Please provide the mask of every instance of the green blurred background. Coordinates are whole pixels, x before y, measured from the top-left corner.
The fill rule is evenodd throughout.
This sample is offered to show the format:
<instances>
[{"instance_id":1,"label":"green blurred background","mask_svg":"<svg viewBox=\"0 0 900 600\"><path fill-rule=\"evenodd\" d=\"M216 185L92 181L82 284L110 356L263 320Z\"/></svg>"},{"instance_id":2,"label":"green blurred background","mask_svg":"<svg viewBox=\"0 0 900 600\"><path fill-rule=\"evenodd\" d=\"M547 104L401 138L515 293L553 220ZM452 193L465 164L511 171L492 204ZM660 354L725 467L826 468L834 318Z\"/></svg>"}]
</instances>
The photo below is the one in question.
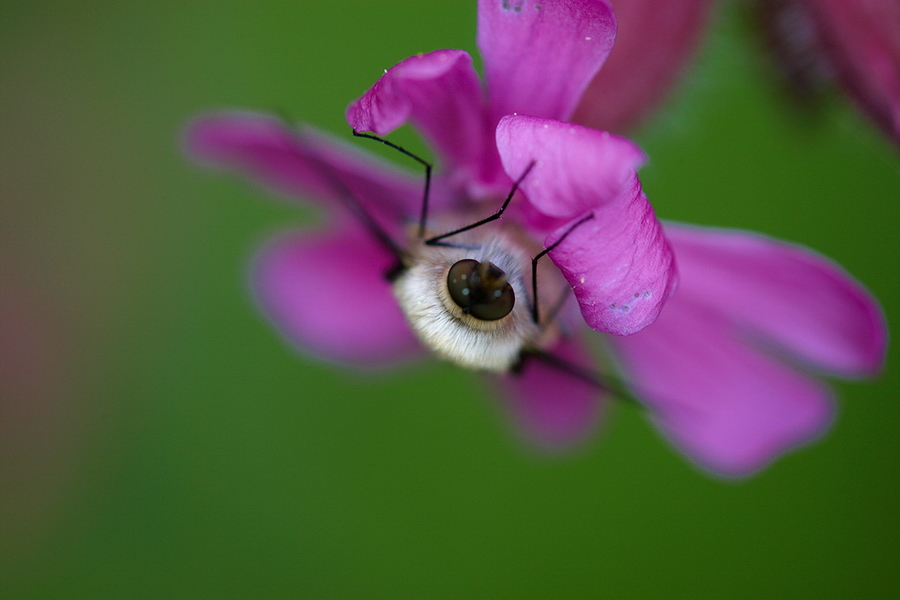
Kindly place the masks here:
<instances>
[{"instance_id":1,"label":"green blurred background","mask_svg":"<svg viewBox=\"0 0 900 600\"><path fill-rule=\"evenodd\" d=\"M832 432L817 444L789 455L755 478L737 483L709 479L671 450L633 406L616 406L601 437L573 456L550 461L521 449L476 376L436 362L394 373L354 375L297 355L262 321L249 300L244 274L249 254L270 231L293 224L315 223L315 211L270 201L264 192L190 166L178 152L179 130L190 116L213 108L246 107L287 113L349 138L343 108L391 65L411 54L449 46L474 52L475 2L219 2L0 2L0 376L0 598L723 598L888 598L900 594L898 372L894 355L878 381L837 384L841 413ZM662 218L754 229L811 246L841 262L881 299L889 319L900 307L897 271L900 164L897 151L837 97L814 118L802 117L785 102L747 32L742 9L721 9L696 68L667 106L634 135L652 157L641 177Z\"/></svg>"}]
</instances>

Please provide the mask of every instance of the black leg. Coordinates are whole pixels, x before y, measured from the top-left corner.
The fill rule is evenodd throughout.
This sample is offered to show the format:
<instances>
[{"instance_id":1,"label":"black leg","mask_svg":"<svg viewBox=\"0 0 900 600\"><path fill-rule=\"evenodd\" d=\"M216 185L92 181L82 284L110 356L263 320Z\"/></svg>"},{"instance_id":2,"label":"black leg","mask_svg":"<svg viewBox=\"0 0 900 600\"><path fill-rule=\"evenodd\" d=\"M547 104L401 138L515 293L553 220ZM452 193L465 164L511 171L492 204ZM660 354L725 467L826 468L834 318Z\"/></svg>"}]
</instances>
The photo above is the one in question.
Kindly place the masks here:
<instances>
[{"instance_id":1,"label":"black leg","mask_svg":"<svg viewBox=\"0 0 900 600\"><path fill-rule=\"evenodd\" d=\"M370 139L384 144L399 151L404 154L414 159L425 167L425 180L421 212L420 215L418 236L420 239L424 237L427 221L432 168L432 164L400 146L383 138L371 134L358 132L354 129L351 133L355 136Z\"/></svg>"},{"instance_id":2,"label":"black leg","mask_svg":"<svg viewBox=\"0 0 900 600\"><path fill-rule=\"evenodd\" d=\"M514 183L508 195L503 203L496 213L486 218L453 231L430 238L424 242L428 245L442 245L439 241L449 237L476 228L500 218L506 209L521 183L535 165L533 160L523 173Z\"/></svg>"},{"instance_id":3,"label":"black leg","mask_svg":"<svg viewBox=\"0 0 900 600\"><path fill-rule=\"evenodd\" d=\"M539 311L537 283L537 264L539 260L553 250L562 242L578 227L587 221L593 219L594 215L591 213L576 222L555 242L549 247L543 250L532 259L532 292L533 296L532 313L533 323L540 324Z\"/></svg>"}]
</instances>

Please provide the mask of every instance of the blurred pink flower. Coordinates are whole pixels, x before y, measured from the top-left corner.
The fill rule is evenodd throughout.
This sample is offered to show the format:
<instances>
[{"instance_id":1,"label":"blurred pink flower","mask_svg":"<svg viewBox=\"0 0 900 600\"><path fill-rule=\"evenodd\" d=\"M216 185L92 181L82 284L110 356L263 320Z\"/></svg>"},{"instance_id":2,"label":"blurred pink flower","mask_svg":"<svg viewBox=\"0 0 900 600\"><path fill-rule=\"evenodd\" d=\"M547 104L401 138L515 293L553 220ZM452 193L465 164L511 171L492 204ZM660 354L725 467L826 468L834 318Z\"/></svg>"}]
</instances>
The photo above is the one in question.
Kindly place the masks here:
<instances>
[{"instance_id":1,"label":"blurred pink flower","mask_svg":"<svg viewBox=\"0 0 900 600\"><path fill-rule=\"evenodd\" d=\"M683 74L701 41L712 12L713 0L681 0L677 2L660 2L656 0L612 0L618 26L615 45L608 59L589 85L573 117L572 121L592 127L622 133L632 128L662 103Z\"/></svg>"},{"instance_id":2,"label":"blurred pink flower","mask_svg":"<svg viewBox=\"0 0 900 600\"><path fill-rule=\"evenodd\" d=\"M502 221L482 226L489 234L516 240L524 257L560 242L548 255L557 269L542 265L542 296L562 289L562 277L573 290L581 314L561 309L551 326L528 342L570 365L588 369L592 355L577 331L585 324L607 334L607 344L630 389L651 411L655 422L676 446L702 467L730 477L750 474L786 451L824 432L834 415L831 394L807 369L849 377L877 372L885 349L885 328L877 302L839 267L810 251L748 233L666 225L664 234L634 174L645 158L633 143L608 133L566 123L585 88L611 49L616 23L605 1L480 1L478 41L484 60L487 92L483 92L467 53L444 49L404 60L388 72L346 112L351 127L384 135L410 121L434 148L443 168L432 180L429 225L449 232L491 213L523 173L528 172ZM247 113L225 113L197 119L186 132L186 152L210 166L237 171L279 193L320 201L330 219L323 231L287 231L264 246L254 264L252 282L261 309L291 343L322 359L372 369L420 356L423 351L384 275L404 251L396 243L421 207L421 180L308 128L296 130L269 116ZM501 366L492 377L522 434L545 447L568 446L595 430L608 394L547 358L524 361L517 371ZM529 317L530 290L521 272L509 274L519 301L506 319ZM679 264L680 285L661 312L674 287L673 248Z\"/></svg>"},{"instance_id":3,"label":"blurred pink flower","mask_svg":"<svg viewBox=\"0 0 900 600\"><path fill-rule=\"evenodd\" d=\"M895 143L900 143L900 0L756 0L781 73L802 100L825 83L835 81L868 117L874 121ZM618 23L616 45L603 68L590 83L572 119L579 124L621 133L632 128L662 103L685 71L702 39L712 13L714 0L690 0L662 3L651 0L612 0Z\"/></svg>"},{"instance_id":4,"label":"blurred pink flower","mask_svg":"<svg viewBox=\"0 0 900 600\"><path fill-rule=\"evenodd\" d=\"M802 93L824 80L836 79L861 110L892 138L895 143L900 143L900 0L759 0L759 6L783 73Z\"/></svg>"}]
</instances>

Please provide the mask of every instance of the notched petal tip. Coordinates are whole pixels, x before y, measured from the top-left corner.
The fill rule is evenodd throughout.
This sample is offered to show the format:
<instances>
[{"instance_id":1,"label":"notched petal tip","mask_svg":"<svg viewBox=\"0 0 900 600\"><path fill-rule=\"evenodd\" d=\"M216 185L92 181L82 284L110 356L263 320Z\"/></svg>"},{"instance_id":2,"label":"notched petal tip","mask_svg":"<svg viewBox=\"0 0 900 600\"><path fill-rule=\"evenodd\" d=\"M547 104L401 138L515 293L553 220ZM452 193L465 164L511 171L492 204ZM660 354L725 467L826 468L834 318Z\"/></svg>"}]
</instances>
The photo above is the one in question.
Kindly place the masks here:
<instances>
[{"instance_id":1,"label":"notched petal tip","mask_svg":"<svg viewBox=\"0 0 900 600\"><path fill-rule=\"evenodd\" d=\"M259 113L232 111L198 117L186 126L182 142L185 154L197 162L211 168L233 171L279 195L345 210L347 195L351 195L371 213L395 216L415 214L420 204L420 179L368 154L357 147L305 125L296 129L277 117ZM442 192L435 190L438 202Z\"/></svg>"},{"instance_id":2,"label":"notched petal tip","mask_svg":"<svg viewBox=\"0 0 900 600\"><path fill-rule=\"evenodd\" d=\"M182 152L189 158L203 165L220 168L230 168L238 150L265 140L271 144L273 140L278 140L279 145L286 145L285 141L287 129L283 122L269 115L247 111L236 110L211 113L198 116L189 121L182 130L181 143Z\"/></svg>"}]
</instances>

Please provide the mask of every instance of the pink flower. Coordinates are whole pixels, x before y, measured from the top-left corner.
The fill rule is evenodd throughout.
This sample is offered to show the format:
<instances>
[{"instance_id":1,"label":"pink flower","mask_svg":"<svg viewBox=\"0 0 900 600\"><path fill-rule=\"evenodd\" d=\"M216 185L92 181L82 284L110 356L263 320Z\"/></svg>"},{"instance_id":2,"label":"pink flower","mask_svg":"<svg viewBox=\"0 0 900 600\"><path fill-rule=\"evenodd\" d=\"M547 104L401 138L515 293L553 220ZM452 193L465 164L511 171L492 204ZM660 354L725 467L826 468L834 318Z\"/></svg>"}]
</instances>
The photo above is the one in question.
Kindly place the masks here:
<instances>
[{"instance_id":1,"label":"pink flower","mask_svg":"<svg viewBox=\"0 0 900 600\"><path fill-rule=\"evenodd\" d=\"M288 231L266 244L255 260L252 281L261 310L293 345L330 362L374 369L420 356L423 344L453 362L488 371L523 435L542 446L559 447L574 443L594 430L611 393L583 375L592 365L591 353L578 333L585 324L602 333L628 387L650 410L656 423L678 448L707 470L734 476L750 474L782 453L822 433L832 418L831 394L807 369L847 376L875 373L884 355L885 329L877 303L840 268L809 251L745 233L659 225L634 172L645 160L639 148L623 138L565 122L611 48L616 25L610 7L604 1L480 1L478 42L485 62L486 91L482 89L467 53L448 49L411 57L389 71L346 112L351 127L384 135L410 121L434 148L442 167L431 183L427 238L469 225L493 213L519 179L520 190L501 219L446 238L448 246L423 244L415 226L422 200L421 181L309 128L295 130L266 115L228 112L197 119L186 133L188 154L214 167L235 170L285 196L316 199L329 215L324 231ZM497 265L516 300L507 316L476 318L453 305L447 283L449 266L466 258ZM532 298L530 260L544 248L553 248L539 264L539 299ZM578 304L559 306L570 287ZM680 282L676 289L673 248L679 264ZM540 320L532 318L540 299Z\"/></svg>"},{"instance_id":2,"label":"pink flower","mask_svg":"<svg viewBox=\"0 0 900 600\"><path fill-rule=\"evenodd\" d=\"M821 80L836 79L860 108L896 142L900 144L900 2L896 0L758 0L785 75L801 90L814 86Z\"/></svg>"}]
</instances>

